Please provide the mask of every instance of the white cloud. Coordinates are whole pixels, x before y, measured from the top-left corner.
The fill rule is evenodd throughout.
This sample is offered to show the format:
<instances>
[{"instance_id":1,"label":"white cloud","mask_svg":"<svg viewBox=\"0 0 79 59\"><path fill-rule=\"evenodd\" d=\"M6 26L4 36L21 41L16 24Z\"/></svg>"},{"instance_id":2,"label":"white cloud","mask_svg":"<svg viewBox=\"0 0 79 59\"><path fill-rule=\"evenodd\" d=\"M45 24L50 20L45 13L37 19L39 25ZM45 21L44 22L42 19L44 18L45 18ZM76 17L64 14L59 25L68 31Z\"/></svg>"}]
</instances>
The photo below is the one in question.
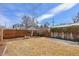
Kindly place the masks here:
<instances>
[{"instance_id":1,"label":"white cloud","mask_svg":"<svg viewBox=\"0 0 79 59\"><path fill-rule=\"evenodd\" d=\"M59 13L70 9L76 5L76 3L65 3L63 4L62 4L50 10L46 13L36 19L39 21L39 22L47 18L52 17Z\"/></svg>"},{"instance_id":2,"label":"white cloud","mask_svg":"<svg viewBox=\"0 0 79 59\"><path fill-rule=\"evenodd\" d=\"M10 19L9 19L3 15L0 14L0 25L4 25L3 26L6 24L7 25L11 23Z\"/></svg>"}]
</instances>

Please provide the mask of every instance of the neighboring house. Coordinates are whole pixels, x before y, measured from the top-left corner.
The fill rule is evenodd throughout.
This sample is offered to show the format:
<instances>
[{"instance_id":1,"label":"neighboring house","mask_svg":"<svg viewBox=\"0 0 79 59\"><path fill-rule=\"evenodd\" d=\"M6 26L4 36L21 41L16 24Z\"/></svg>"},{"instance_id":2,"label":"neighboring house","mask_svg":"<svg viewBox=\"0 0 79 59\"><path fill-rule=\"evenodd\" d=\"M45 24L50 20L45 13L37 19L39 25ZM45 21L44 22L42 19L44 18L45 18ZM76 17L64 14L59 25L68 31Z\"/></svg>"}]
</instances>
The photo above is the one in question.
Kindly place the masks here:
<instances>
[{"instance_id":1,"label":"neighboring house","mask_svg":"<svg viewBox=\"0 0 79 59\"><path fill-rule=\"evenodd\" d=\"M79 26L79 23L70 23L70 24L58 25L53 26L52 28L56 28L65 27L75 26Z\"/></svg>"},{"instance_id":2,"label":"neighboring house","mask_svg":"<svg viewBox=\"0 0 79 59\"><path fill-rule=\"evenodd\" d=\"M27 29L27 30L31 30L31 35L29 36L33 36L35 29L36 31L38 30L34 27L30 27L28 28Z\"/></svg>"},{"instance_id":3,"label":"neighboring house","mask_svg":"<svg viewBox=\"0 0 79 59\"><path fill-rule=\"evenodd\" d=\"M23 25L24 24L14 24L13 27L13 29L25 29Z\"/></svg>"},{"instance_id":4,"label":"neighboring house","mask_svg":"<svg viewBox=\"0 0 79 59\"><path fill-rule=\"evenodd\" d=\"M52 27L51 31L52 31L51 37L53 37L65 39L70 40L79 41L79 23L73 23L71 24L59 25Z\"/></svg>"},{"instance_id":5,"label":"neighboring house","mask_svg":"<svg viewBox=\"0 0 79 59\"><path fill-rule=\"evenodd\" d=\"M0 28L7 28L4 26L0 25Z\"/></svg>"}]
</instances>

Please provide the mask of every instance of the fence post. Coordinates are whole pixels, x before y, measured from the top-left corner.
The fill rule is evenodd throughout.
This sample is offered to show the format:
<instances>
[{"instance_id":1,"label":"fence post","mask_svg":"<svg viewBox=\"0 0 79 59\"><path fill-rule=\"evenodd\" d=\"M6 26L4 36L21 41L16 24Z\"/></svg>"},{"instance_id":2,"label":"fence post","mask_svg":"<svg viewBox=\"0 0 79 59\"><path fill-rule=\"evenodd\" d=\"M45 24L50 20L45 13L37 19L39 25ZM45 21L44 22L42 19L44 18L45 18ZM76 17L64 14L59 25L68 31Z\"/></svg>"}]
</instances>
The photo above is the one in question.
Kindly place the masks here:
<instances>
[{"instance_id":1,"label":"fence post","mask_svg":"<svg viewBox=\"0 0 79 59\"><path fill-rule=\"evenodd\" d=\"M3 41L3 29L0 29L0 40Z\"/></svg>"}]
</instances>

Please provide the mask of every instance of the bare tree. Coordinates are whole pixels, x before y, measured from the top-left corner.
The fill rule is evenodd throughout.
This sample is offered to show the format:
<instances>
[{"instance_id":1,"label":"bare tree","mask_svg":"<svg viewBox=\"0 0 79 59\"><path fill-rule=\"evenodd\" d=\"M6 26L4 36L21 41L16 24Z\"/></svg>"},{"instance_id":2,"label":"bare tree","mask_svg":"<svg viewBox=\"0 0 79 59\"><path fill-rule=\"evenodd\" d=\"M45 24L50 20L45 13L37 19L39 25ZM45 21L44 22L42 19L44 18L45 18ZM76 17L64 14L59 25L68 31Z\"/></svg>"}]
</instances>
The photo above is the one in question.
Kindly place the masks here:
<instances>
[{"instance_id":1,"label":"bare tree","mask_svg":"<svg viewBox=\"0 0 79 59\"><path fill-rule=\"evenodd\" d=\"M50 23L48 22L47 21L44 25L44 27L49 27Z\"/></svg>"},{"instance_id":2,"label":"bare tree","mask_svg":"<svg viewBox=\"0 0 79 59\"><path fill-rule=\"evenodd\" d=\"M74 24L75 23L78 23L79 21L79 12L73 19Z\"/></svg>"},{"instance_id":3,"label":"bare tree","mask_svg":"<svg viewBox=\"0 0 79 59\"><path fill-rule=\"evenodd\" d=\"M35 18L31 16L23 16L22 19L23 22L21 23L23 24L25 28L34 27L37 25L36 22Z\"/></svg>"}]
</instances>

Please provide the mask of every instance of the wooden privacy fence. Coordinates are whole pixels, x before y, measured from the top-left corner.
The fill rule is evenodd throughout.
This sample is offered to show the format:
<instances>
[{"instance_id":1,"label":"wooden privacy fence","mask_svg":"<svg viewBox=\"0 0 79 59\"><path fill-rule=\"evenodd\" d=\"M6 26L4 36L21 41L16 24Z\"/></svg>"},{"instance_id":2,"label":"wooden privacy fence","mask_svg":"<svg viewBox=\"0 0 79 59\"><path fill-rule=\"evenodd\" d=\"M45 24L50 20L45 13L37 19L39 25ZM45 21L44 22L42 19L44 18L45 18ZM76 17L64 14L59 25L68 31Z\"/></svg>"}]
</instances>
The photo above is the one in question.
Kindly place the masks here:
<instances>
[{"instance_id":1,"label":"wooden privacy fence","mask_svg":"<svg viewBox=\"0 0 79 59\"><path fill-rule=\"evenodd\" d=\"M31 34L32 30L25 30L13 29L0 29L0 40L7 39L15 38L27 36L31 36ZM44 31L42 36L49 37L50 36L50 32L45 31L45 33ZM34 31L33 36L38 36L38 30L34 30L33 33Z\"/></svg>"},{"instance_id":2,"label":"wooden privacy fence","mask_svg":"<svg viewBox=\"0 0 79 59\"><path fill-rule=\"evenodd\" d=\"M10 29L4 29L3 32L3 38L6 39L15 38L19 37L30 36L31 32L30 30L22 30Z\"/></svg>"}]
</instances>

